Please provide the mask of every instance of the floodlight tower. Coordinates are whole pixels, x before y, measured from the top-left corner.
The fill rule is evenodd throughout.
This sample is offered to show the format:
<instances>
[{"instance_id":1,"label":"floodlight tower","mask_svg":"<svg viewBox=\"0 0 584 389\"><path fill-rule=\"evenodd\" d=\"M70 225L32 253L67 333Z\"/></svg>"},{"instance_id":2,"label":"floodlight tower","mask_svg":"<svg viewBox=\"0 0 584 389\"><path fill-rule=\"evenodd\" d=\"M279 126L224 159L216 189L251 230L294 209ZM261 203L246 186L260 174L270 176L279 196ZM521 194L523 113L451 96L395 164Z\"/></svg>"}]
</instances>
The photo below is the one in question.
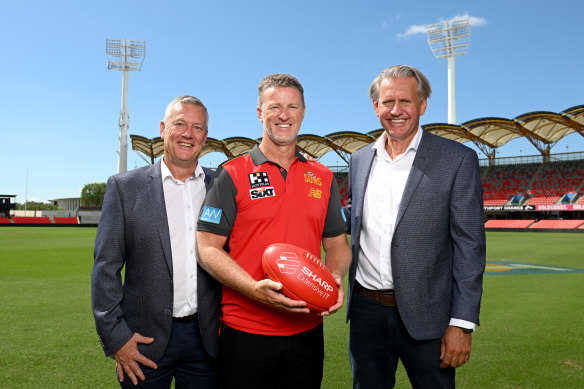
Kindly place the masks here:
<instances>
[{"instance_id":1,"label":"floodlight tower","mask_svg":"<svg viewBox=\"0 0 584 389\"><path fill-rule=\"evenodd\" d=\"M448 124L456 124L455 78L455 57L466 53L470 41L471 31L468 17L461 19L455 19L427 26L426 28L428 43L436 58L448 58Z\"/></svg>"},{"instance_id":2,"label":"floodlight tower","mask_svg":"<svg viewBox=\"0 0 584 389\"><path fill-rule=\"evenodd\" d=\"M119 145L118 152L119 156L118 165L118 173L127 171L127 159L129 116L127 105L128 76L130 71L140 71L145 55L145 41L140 41L124 39L114 39L106 38L106 54L108 57L108 70L114 69L122 71L123 75L122 82L122 99L119 123Z\"/></svg>"}]
</instances>

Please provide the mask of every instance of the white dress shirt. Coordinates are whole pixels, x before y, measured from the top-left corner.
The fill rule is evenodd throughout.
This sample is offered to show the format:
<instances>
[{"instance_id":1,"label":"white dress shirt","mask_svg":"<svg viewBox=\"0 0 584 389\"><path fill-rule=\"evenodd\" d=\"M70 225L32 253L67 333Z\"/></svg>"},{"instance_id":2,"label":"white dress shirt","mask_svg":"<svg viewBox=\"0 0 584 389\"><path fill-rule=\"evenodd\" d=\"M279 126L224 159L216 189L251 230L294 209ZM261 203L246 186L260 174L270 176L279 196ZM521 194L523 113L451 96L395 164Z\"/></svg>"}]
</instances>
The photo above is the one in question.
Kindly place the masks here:
<instances>
[{"instance_id":1,"label":"white dress shirt","mask_svg":"<svg viewBox=\"0 0 584 389\"><path fill-rule=\"evenodd\" d=\"M385 148L388 133L384 132L372 146L376 151L372 164L364 199L363 216L360 243L359 260L355 279L365 288L375 290L394 289L391 265L391 243L395 229L396 220L402 197L413 162L422 137L422 131L419 127L417 132L405 151L392 160ZM454 318L450 320L450 325L474 329L474 323Z\"/></svg>"},{"instance_id":2,"label":"white dress shirt","mask_svg":"<svg viewBox=\"0 0 584 389\"><path fill-rule=\"evenodd\" d=\"M170 237L173 268L173 290L174 294L173 317L183 317L197 313L197 269L196 246L196 224L198 215L206 193L206 189L204 180L205 176L201 166L197 164L194 175L183 182L174 178L163 159L161 165L162 180Z\"/></svg>"}]
</instances>

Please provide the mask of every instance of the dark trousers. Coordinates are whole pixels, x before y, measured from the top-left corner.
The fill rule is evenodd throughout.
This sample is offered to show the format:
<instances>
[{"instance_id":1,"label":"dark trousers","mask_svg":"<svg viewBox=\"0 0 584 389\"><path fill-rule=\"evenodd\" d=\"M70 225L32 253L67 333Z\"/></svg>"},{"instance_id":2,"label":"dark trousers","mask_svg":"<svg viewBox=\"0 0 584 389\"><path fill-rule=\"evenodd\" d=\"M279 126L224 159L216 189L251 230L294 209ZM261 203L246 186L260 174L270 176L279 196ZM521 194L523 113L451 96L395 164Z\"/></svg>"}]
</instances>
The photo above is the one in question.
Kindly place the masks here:
<instances>
[{"instance_id":1,"label":"dark trousers","mask_svg":"<svg viewBox=\"0 0 584 389\"><path fill-rule=\"evenodd\" d=\"M186 322L173 321L169 342L165 354L157 363L158 369L154 369L141 365L140 366L146 378L144 382L139 380L138 386L134 386L129 378L125 375L124 380L120 385L125 389L133 388L148 389L167 389L171 387L171 382L175 377L175 389L197 388L212 389L217 388L216 362L207 353L202 342L197 317L196 319Z\"/></svg>"},{"instance_id":2,"label":"dark trousers","mask_svg":"<svg viewBox=\"0 0 584 389\"><path fill-rule=\"evenodd\" d=\"M219 359L221 388L229 389L319 389L322 380L324 352L323 329L322 324L313 329L299 334L288 336L274 336L251 334L222 325L219 340L220 346Z\"/></svg>"},{"instance_id":3,"label":"dark trousers","mask_svg":"<svg viewBox=\"0 0 584 389\"><path fill-rule=\"evenodd\" d=\"M423 341L417 341L409 335L401 319L397 307L384 306L380 303L355 292L351 305L350 321L349 354L353 376L353 387L357 389L384 388L393 388L395 384L395 374L399 359L403 363L413 388L455 388L455 368L440 369L440 353L441 339L435 339Z\"/></svg>"}]
</instances>

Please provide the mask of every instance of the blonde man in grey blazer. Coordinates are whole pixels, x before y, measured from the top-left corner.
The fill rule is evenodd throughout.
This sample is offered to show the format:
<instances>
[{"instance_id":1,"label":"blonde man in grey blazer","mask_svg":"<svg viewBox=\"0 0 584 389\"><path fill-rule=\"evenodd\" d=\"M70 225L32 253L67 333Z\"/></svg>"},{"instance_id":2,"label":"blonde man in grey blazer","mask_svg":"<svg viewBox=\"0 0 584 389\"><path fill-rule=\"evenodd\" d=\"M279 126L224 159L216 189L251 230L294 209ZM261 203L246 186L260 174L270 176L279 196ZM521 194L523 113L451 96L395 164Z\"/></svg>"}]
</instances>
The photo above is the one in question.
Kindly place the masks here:
<instances>
[{"instance_id":1,"label":"blonde man in grey blazer","mask_svg":"<svg viewBox=\"0 0 584 389\"><path fill-rule=\"evenodd\" d=\"M478 324L485 259L485 242L482 191L477 154L466 146L431 134L420 127L419 118L424 114L431 91L429 82L419 70L398 64L385 70L371 83L370 94L374 109L384 130L380 139L352 155L350 166L349 206L353 261L349 273L347 317L350 322L349 353L353 375L353 388L392 388L395 384L395 370L400 359L414 388L454 388L455 368L467 362L470 358L472 332Z\"/></svg>"}]
</instances>

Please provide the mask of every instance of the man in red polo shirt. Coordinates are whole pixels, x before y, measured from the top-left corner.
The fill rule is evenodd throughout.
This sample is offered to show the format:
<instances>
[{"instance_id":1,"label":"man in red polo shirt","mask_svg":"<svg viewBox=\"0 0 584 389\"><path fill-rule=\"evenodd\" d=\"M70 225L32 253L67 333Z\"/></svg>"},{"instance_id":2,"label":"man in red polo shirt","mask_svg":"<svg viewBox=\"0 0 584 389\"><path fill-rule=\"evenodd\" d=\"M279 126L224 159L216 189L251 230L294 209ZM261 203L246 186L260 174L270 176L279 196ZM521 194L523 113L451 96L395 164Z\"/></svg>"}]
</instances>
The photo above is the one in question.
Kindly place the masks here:
<instances>
[{"instance_id":1,"label":"man in red polo shirt","mask_svg":"<svg viewBox=\"0 0 584 389\"><path fill-rule=\"evenodd\" d=\"M205 200L199 217L197 237L200 264L223 284L222 321L219 359L222 388L320 388L324 354L322 317L334 313L342 306L344 297L342 278L350 265L351 255L345 235L346 225L341 208L337 184L330 169L314 161L309 161L296 151L296 140L305 112L303 89L298 80L291 75L276 74L265 77L260 83L257 113L263 125L262 142L249 153L226 162L216 172L214 182ZM281 294L282 284L265 278L260 262L264 249L272 243L287 243L296 245L318 254L322 243L326 255L325 263L333 275L339 288L338 302L328 311L320 314L308 310L305 302L292 300Z\"/></svg>"}]
</instances>

